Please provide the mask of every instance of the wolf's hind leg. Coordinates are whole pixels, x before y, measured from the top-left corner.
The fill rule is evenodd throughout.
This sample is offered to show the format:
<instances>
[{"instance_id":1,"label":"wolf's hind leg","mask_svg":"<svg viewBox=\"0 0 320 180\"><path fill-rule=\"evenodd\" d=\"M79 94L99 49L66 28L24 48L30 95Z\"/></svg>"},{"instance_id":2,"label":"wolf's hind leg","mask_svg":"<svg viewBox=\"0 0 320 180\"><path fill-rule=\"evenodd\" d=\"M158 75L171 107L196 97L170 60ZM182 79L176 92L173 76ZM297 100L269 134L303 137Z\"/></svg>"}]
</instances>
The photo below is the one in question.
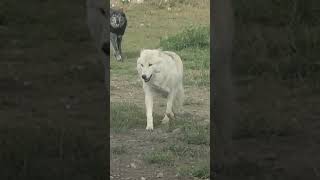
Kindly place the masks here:
<instances>
[{"instance_id":1,"label":"wolf's hind leg","mask_svg":"<svg viewBox=\"0 0 320 180\"><path fill-rule=\"evenodd\" d=\"M174 92L170 92L167 99L167 104L165 116L162 121L163 124L165 124L169 122L169 119L173 119L174 118L174 114L172 110L174 98L176 94L175 91Z\"/></svg>"}]
</instances>

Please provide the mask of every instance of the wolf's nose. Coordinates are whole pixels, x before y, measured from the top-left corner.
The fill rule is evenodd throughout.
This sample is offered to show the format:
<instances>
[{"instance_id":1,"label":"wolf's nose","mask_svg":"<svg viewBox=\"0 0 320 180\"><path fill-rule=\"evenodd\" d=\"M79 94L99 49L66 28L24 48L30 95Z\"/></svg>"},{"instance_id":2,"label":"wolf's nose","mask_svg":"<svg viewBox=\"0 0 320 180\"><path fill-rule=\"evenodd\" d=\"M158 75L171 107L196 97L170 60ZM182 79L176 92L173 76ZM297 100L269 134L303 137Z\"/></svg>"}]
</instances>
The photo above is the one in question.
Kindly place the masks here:
<instances>
[{"instance_id":1,"label":"wolf's nose","mask_svg":"<svg viewBox=\"0 0 320 180\"><path fill-rule=\"evenodd\" d=\"M142 75L142 79L146 79L146 75Z\"/></svg>"}]
</instances>

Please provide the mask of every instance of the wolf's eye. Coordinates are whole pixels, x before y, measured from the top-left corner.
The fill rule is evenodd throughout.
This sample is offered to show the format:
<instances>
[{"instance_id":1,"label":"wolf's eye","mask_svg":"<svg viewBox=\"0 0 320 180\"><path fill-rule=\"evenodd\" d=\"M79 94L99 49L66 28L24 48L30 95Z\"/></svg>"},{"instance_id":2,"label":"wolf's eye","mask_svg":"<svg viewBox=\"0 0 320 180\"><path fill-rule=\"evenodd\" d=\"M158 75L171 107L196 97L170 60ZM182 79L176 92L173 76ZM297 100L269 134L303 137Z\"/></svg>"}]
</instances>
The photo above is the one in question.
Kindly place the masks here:
<instances>
[{"instance_id":1,"label":"wolf's eye","mask_svg":"<svg viewBox=\"0 0 320 180\"><path fill-rule=\"evenodd\" d=\"M152 66L154 64L149 64L149 66Z\"/></svg>"},{"instance_id":2,"label":"wolf's eye","mask_svg":"<svg viewBox=\"0 0 320 180\"><path fill-rule=\"evenodd\" d=\"M139 64L142 66L143 68L143 64Z\"/></svg>"}]
</instances>

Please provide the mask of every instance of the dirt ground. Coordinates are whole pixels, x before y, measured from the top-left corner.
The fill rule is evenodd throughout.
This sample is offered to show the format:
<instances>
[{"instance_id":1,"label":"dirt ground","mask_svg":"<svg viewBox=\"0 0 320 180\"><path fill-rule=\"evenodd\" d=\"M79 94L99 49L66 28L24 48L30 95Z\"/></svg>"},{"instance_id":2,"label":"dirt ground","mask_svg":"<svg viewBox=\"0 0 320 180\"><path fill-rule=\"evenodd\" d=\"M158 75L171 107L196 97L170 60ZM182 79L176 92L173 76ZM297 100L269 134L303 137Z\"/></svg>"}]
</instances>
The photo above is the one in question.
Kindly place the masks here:
<instances>
[{"instance_id":1,"label":"dirt ground","mask_svg":"<svg viewBox=\"0 0 320 180\"><path fill-rule=\"evenodd\" d=\"M178 173L175 168L157 165L151 165L143 161L143 155L148 152L154 149L160 149L176 141L177 132L174 131L170 132L164 130L158 126L155 126L154 132L149 132L145 130L145 125L133 129L129 129L126 133L111 133L110 139L111 141L111 148L123 145L124 144L129 148L127 152L119 156L111 152L111 176L115 179L141 179L141 177L148 179L157 179L157 175L162 172L164 176L160 179L196 179L192 177L178 177ZM186 94L193 94L188 101L193 102L184 106L186 113L184 116L195 116L198 120L202 122L207 126L209 126L209 89L198 89L186 88ZM116 102L127 103L133 103L144 109L144 94L141 87L133 87L124 81L115 80L111 82L111 105ZM154 107L155 113L161 115L165 109L165 99L156 96L157 100ZM175 164L176 168L187 163L184 159ZM207 151L205 156L209 157L209 152ZM154 139L163 139L159 142ZM146 118L141 119L145 122L146 124ZM160 121L160 119L155 119L155 121ZM133 163L134 167L129 166Z\"/></svg>"}]
</instances>

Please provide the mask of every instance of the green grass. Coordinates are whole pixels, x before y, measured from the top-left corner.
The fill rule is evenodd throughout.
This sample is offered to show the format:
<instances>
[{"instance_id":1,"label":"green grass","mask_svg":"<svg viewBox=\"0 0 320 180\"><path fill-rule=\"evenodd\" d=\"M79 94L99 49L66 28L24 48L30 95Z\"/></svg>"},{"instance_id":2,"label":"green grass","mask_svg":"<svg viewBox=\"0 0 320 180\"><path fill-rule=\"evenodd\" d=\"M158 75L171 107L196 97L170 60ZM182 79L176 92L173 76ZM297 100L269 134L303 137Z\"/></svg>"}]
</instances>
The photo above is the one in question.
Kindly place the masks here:
<instances>
[{"instance_id":1,"label":"green grass","mask_svg":"<svg viewBox=\"0 0 320 180\"><path fill-rule=\"evenodd\" d=\"M170 151L166 151L160 150L162 151L154 151L147 153L144 155L144 159L147 163L152 164L157 164L165 166L173 166L175 161L175 157Z\"/></svg>"},{"instance_id":2,"label":"green grass","mask_svg":"<svg viewBox=\"0 0 320 180\"><path fill-rule=\"evenodd\" d=\"M173 153L177 159L185 160L187 159L192 160L196 160L200 159L205 158L208 156L209 150L210 148L206 145L194 145L186 144L185 142L177 140L175 140L175 143L169 144L164 148L164 149L169 151Z\"/></svg>"},{"instance_id":3,"label":"green grass","mask_svg":"<svg viewBox=\"0 0 320 180\"><path fill-rule=\"evenodd\" d=\"M111 70L112 76L118 77L116 76L126 76L126 79L134 80L138 79L138 74L136 68L136 64L133 62L128 62L122 63L117 62L113 63L112 64L112 68ZM113 61L114 62L116 60L112 59Z\"/></svg>"},{"instance_id":4,"label":"green grass","mask_svg":"<svg viewBox=\"0 0 320 180\"><path fill-rule=\"evenodd\" d=\"M175 51L181 58L184 64L184 84L192 86L209 86L210 82L210 64L209 31L208 27L189 27L184 30L180 32L165 39L161 39L160 43L160 47L166 50ZM121 76L126 75L126 79L130 79L137 80L137 75L136 64L135 62L139 55L139 51L132 54L136 57L132 60L130 59L126 60L131 62L119 63L112 60L112 68L117 70L111 70L112 76Z\"/></svg>"},{"instance_id":5,"label":"green grass","mask_svg":"<svg viewBox=\"0 0 320 180\"><path fill-rule=\"evenodd\" d=\"M209 132L209 127L201 125L194 124L192 125L188 125L184 127L183 126L183 131L182 131L184 135L182 138L182 140L188 144L194 144L199 145L203 144L205 145L209 145L210 141Z\"/></svg>"},{"instance_id":6,"label":"green grass","mask_svg":"<svg viewBox=\"0 0 320 180\"><path fill-rule=\"evenodd\" d=\"M205 134L199 135L198 130L196 134L194 130L188 129L188 135L184 134L187 132L183 132L182 136L180 136L184 138L180 139L181 138L174 139L174 143L170 141L171 143L165 141L161 141L161 143L165 143L165 146L162 147L147 153L144 156L144 160L146 163L159 165L164 166L177 166L177 172L182 176L191 176L199 178L207 178L209 175L209 162L205 160L209 155L209 151L208 142L207 143L209 133L207 131L206 137L202 136ZM186 162L192 162L194 166L186 166L182 165ZM185 168L186 172L182 172ZM182 126L182 123L178 124Z\"/></svg>"},{"instance_id":7,"label":"green grass","mask_svg":"<svg viewBox=\"0 0 320 180\"><path fill-rule=\"evenodd\" d=\"M127 146L123 144L115 147L110 148L112 149L112 153L117 155L121 155L127 153L127 149L129 148L125 147Z\"/></svg>"},{"instance_id":8,"label":"green grass","mask_svg":"<svg viewBox=\"0 0 320 180\"><path fill-rule=\"evenodd\" d=\"M181 129L181 132L177 136L177 140L181 141L189 145L209 145L210 141L210 136L209 138L210 130L210 129L208 125L204 125L200 123L202 121L199 121L198 117L194 117L190 115L184 117L180 117L174 120L170 121L169 126L167 129L167 132L171 132L176 129Z\"/></svg>"},{"instance_id":9,"label":"green grass","mask_svg":"<svg viewBox=\"0 0 320 180\"><path fill-rule=\"evenodd\" d=\"M203 86L208 87L210 84L210 50L208 49L192 49L192 50L188 48L189 49L184 49L177 53L181 56L181 57L184 63L184 70L185 68L184 77L184 84L186 85L200 87L198 86Z\"/></svg>"},{"instance_id":10,"label":"green grass","mask_svg":"<svg viewBox=\"0 0 320 180\"><path fill-rule=\"evenodd\" d=\"M210 31L208 26L188 26L183 29L179 31L175 34L169 35L171 36L165 37L160 39L160 47L165 50L178 51L189 48L189 50L196 49L209 49L210 47Z\"/></svg>"},{"instance_id":11,"label":"green grass","mask_svg":"<svg viewBox=\"0 0 320 180\"><path fill-rule=\"evenodd\" d=\"M166 148L169 150L173 153L178 157L185 156L189 154L192 154L192 150L191 147L187 146L184 145L186 144L175 143L170 145Z\"/></svg>"},{"instance_id":12,"label":"green grass","mask_svg":"<svg viewBox=\"0 0 320 180\"><path fill-rule=\"evenodd\" d=\"M136 128L145 128L146 124L146 118L145 111L144 107L140 107L136 105L131 103L126 102L124 103L111 103L111 130L118 133L125 132L129 129ZM156 114L154 114L154 125L157 126L159 125L161 117Z\"/></svg>"},{"instance_id":13,"label":"green grass","mask_svg":"<svg viewBox=\"0 0 320 180\"><path fill-rule=\"evenodd\" d=\"M150 142L151 141L155 143L163 143L167 141L168 140L164 137L160 136L151 136L150 138Z\"/></svg>"},{"instance_id":14,"label":"green grass","mask_svg":"<svg viewBox=\"0 0 320 180\"><path fill-rule=\"evenodd\" d=\"M127 29L123 39L123 49L125 60L124 64L117 62L112 55L111 61L111 77L120 77L130 81L137 79L136 62L141 49L152 49L161 47L165 50L173 51L180 55L184 63L185 77L185 85L202 86L209 86L209 80L210 55L209 44L210 37L209 30L209 8L200 11L197 9L190 7L185 7L185 12L196 13L197 16L185 16L188 18L182 18L173 11L169 11L166 9L157 8L147 3L146 4L137 6L133 5L129 5L126 11L130 24ZM189 4L189 2L178 2L184 4ZM200 2L203 3L209 3L205 0ZM147 16L149 18L141 18Z\"/></svg>"},{"instance_id":15,"label":"green grass","mask_svg":"<svg viewBox=\"0 0 320 180\"><path fill-rule=\"evenodd\" d=\"M168 0L167 2L163 1L155 0L146 0L143 5L148 7L152 7L162 9L170 7L172 8L173 7L190 6L195 7L204 7L209 4L209 0L196 0L198 1L192 0Z\"/></svg>"},{"instance_id":16,"label":"green grass","mask_svg":"<svg viewBox=\"0 0 320 180\"><path fill-rule=\"evenodd\" d=\"M209 178L210 174L210 169L209 162L205 161L204 162L200 162L194 165L188 165L190 166L185 165L185 166L178 167L178 175L182 177L187 176L192 176L197 178L204 179Z\"/></svg>"},{"instance_id":17,"label":"green grass","mask_svg":"<svg viewBox=\"0 0 320 180\"><path fill-rule=\"evenodd\" d=\"M184 79L185 85L204 86L208 86L210 83L210 29L206 26L202 26L198 27L190 26L181 31L176 34L160 40L160 47L165 50L174 51L180 56L183 61L184 65L185 74L184 75Z\"/></svg>"},{"instance_id":18,"label":"green grass","mask_svg":"<svg viewBox=\"0 0 320 180\"><path fill-rule=\"evenodd\" d=\"M112 103L111 106L111 128L113 131L120 132L127 130L127 129L141 127L145 126L146 120L145 113L143 109L134 104L122 103Z\"/></svg>"},{"instance_id":19,"label":"green grass","mask_svg":"<svg viewBox=\"0 0 320 180\"><path fill-rule=\"evenodd\" d=\"M208 27L195 27L191 26L191 27L186 28L180 32L175 35L164 38L160 40L160 47L161 47L166 50L177 51L179 51L187 48L194 49L209 48L210 44L210 31Z\"/></svg>"}]
</instances>

